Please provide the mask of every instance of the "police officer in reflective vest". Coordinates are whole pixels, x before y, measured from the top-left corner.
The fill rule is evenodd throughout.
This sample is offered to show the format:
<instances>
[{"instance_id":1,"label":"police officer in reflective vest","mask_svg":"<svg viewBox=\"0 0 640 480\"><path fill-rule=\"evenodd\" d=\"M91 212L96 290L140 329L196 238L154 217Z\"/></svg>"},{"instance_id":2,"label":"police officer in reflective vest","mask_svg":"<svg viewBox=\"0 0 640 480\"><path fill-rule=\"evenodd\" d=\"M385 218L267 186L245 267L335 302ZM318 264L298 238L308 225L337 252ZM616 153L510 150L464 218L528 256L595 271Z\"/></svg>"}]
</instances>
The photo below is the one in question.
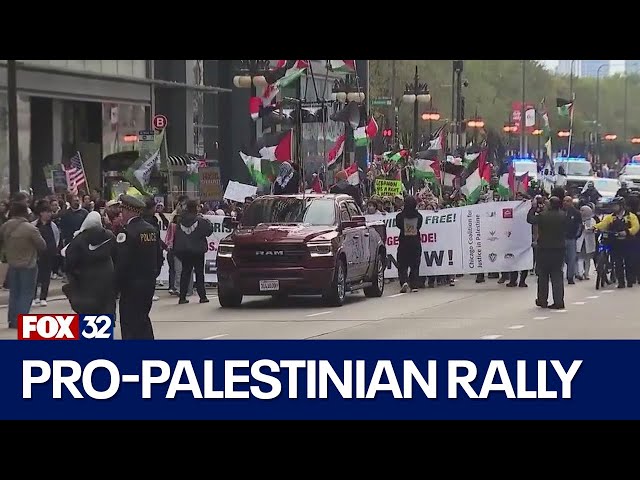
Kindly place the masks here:
<instances>
[{"instance_id":1,"label":"police officer in reflective vest","mask_svg":"<svg viewBox=\"0 0 640 480\"><path fill-rule=\"evenodd\" d=\"M118 234L116 238L117 249L116 266L117 286L120 293L119 312L122 340L154 340L154 335L149 313L151 309L156 283L163 261L163 255L158 230L140 216L145 207L144 203L136 198L128 195L122 195L121 200L122 214L124 226L124 231Z\"/></svg>"}]
</instances>

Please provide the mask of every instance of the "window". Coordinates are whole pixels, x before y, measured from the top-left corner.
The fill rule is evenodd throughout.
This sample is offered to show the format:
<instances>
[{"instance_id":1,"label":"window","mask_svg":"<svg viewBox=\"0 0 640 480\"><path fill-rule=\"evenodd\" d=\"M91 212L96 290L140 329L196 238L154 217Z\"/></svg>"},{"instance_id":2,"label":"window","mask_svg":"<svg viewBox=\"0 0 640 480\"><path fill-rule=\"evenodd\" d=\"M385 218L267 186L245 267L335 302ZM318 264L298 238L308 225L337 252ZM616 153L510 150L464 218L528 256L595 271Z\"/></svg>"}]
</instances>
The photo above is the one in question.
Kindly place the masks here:
<instances>
[{"instance_id":1,"label":"window","mask_svg":"<svg viewBox=\"0 0 640 480\"><path fill-rule=\"evenodd\" d=\"M333 200L317 198L299 198L282 196L282 197L258 199L251 203L243 213L242 220L242 226L255 226L261 223L272 224L303 223L313 225L329 226L335 224L335 205Z\"/></svg>"},{"instance_id":2,"label":"window","mask_svg":"<svg viewBox=\"0 0 640 480\"><path fill-rule=\"evenodd\" d=\"M362 216L362 214L357 206L354 202L347 202L347 208L349 212L351 218L355 217L356 216Z\"/></svg>"},{"instance_id":3,"label":"window","mask_svg":"<svg viewBox=\"0 0 640 480\"><path fill-rule=\"evenodd\" d=\"M344 202L340 204L340 218L341 222L351 221L350 220L350 215L347 207L345 203Z\"/></svg>"},{"instance_id":4,"label":"window","mask_svg":"<svg viewBox=\"0 0 640 480\"><path fill-rule=\"evenodd\" d=\"M85 60L85 70L95 73L102 73L102 60Z\"/></svg>"},{"instance_id":5,"label":"window","mask_svg":"<svg viewBox=\"0 0 640 480\"><path fill-rule=\"evenodd\" d=\"M147 78L147 60L133 60L133 76L139 78Z\"/></svg>"},{"instance_id":6,"label":"window","mask_svg":"<svg viewBox=\"0 0 640 480\"><path fill-rule=\"evenodd\" d=\"M117 61L115 60L103 60L101 61L102 65L102 73L116 75L118 74L118 68Z\"/></svg>"},{"instance_id":7,"label":"window","mask_svg":"<svg viewBox=\"0 0 640 480\"><path fill-rule=\"evenodd\" d=\"M117 60L117 71L118 75L129 76L133 76L133 61L131 60Z\"/></svg>"},{"instance_id":8,"label":"window","mask_svg":"<svg viewBox=\"0 0 640 480\"><path fill-rule=\"evenodd\" d=\"M137 142L132 140L136 138L140 130L144 130L146 124L145 107L140 105L104 103L102 107L102 138L103 156L124 151L133 150L137 148Z\"/></svg>"},{"instance_id":9,"label":"window","mask_svg":"<svg viewBox=\"0 0 640 480\"><path fill-rule=\"evenodd\" d=\"M31 172L30 149L31 133L30 102L28 97L18 96L18 128L20 189L28 189L31 185ZM8 115L7 94L0 92L0 197L7 198L9 194L9 158L8 135Z\"/></svg>"}]
</instances>

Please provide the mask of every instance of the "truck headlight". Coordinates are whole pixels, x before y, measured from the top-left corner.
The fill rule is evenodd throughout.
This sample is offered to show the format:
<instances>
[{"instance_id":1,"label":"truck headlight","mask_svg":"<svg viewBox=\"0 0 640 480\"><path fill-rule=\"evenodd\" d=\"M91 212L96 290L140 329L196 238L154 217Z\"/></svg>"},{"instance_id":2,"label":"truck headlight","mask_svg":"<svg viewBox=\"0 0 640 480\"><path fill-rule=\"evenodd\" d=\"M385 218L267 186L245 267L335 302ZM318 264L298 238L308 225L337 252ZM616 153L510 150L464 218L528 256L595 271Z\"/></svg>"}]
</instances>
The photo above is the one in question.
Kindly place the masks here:
<instances>
[{"instance_id":1,"label":"truck headlight","mask_svg":"<svg viewBox=\"0 0 640 480\"><path fill-rule=\"evenodd\" d=\"M226 258L232 258L234 249L234 244L226 243L221 243L218 247L217 257Z\"/></svg>"},{"instance_id":2,"label":"truck headlight","mask_svg":"<svg viewBox=\"0 0 640 480\"><path fill-rule=\"evenodd\" d=\"M329 257L333 256L333 247L331 242L322 241L324 242L312 242L307 244L309 251L311 257Z\"/></svg>"}]
</instances>

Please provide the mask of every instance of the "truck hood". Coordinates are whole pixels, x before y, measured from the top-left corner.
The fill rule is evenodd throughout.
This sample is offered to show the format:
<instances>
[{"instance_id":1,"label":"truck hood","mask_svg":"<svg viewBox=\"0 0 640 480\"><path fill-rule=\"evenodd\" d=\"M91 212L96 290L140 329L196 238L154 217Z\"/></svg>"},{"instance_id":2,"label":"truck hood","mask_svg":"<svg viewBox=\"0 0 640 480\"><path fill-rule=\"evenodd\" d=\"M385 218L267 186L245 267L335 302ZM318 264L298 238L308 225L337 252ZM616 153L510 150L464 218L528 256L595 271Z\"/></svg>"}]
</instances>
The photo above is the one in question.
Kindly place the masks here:
<instances>
[{"instance_id":1,"label":"truck hood","mask_svg":"<svg viewBox=\"0 0 640 480\"><path fill-rule=\"evenodd\" d=\"M336 231L336 226L317 226L305 224L260 224L255 227L241 227L232 234L233 241L237 244L251 244L268 242L275 243L304 243L318 236Z\"/></svg>"}]
</instances>

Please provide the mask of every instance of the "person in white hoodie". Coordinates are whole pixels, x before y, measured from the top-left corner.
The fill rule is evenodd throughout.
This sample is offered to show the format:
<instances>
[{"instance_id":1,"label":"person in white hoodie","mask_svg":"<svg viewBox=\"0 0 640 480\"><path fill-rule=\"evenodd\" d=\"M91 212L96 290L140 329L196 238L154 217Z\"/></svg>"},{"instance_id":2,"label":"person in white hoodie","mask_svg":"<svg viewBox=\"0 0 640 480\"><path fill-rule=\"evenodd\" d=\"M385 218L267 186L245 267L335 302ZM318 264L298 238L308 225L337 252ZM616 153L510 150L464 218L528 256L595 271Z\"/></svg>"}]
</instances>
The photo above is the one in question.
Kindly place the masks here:
<instances>
[{"instance_id":1,"label":"person in white hoodie","mask_svg":"<svg viewBox=\"0 0 640 480\"><path fill-rule=\"evenodd\" d=\"M590 206L585 205L580 208L580 212L582 223L579 231L580 233L576 240L577 262L577 274L576 278L579 280L589 280L590 266L596 249L595 228L596 223L593 211Z\"/></svg>"}]
</instances>

